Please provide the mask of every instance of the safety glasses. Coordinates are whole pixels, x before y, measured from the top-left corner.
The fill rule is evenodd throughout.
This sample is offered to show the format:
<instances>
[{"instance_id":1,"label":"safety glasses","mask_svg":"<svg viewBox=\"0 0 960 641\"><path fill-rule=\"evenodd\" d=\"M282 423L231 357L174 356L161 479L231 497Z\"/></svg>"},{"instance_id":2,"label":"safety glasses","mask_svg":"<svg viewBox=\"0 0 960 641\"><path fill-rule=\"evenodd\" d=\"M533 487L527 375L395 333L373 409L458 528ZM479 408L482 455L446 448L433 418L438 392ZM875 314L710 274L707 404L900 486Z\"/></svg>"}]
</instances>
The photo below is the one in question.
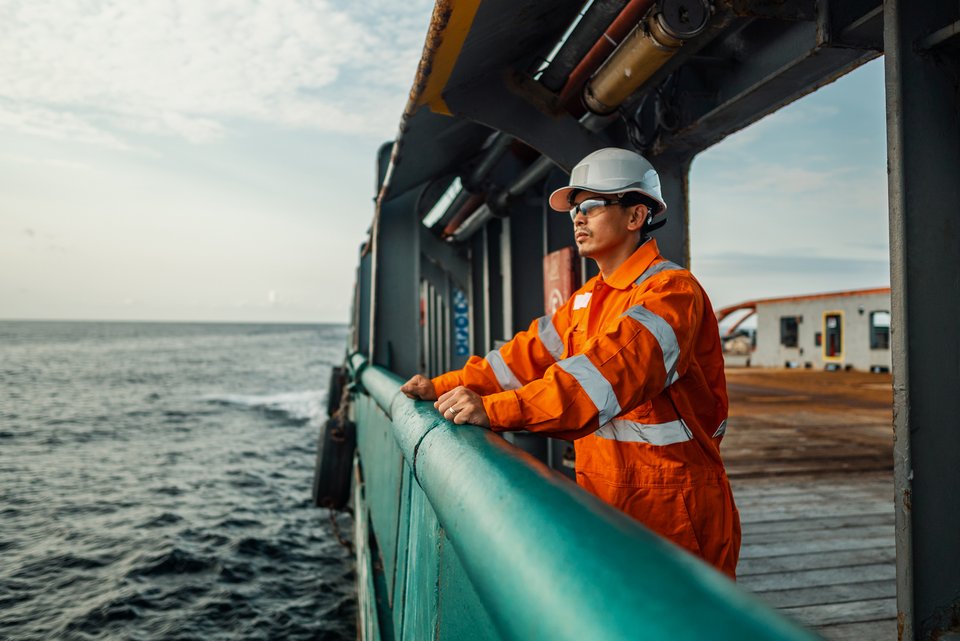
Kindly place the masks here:
<instances>
[{"instance_id":1,"label":"safety glasses","mask_svg":"<svg viewBox=\"0 0 960 641\"><path fill-rule=\"evenodd\" d=\"M602 198L599 197L586 199L569 210L570 214L571 220L575 220L578 213L582 213L584 216L589 217L599 212L604 207L614 204L618 204L619 201Z\"/></svg>"}]
</instances>

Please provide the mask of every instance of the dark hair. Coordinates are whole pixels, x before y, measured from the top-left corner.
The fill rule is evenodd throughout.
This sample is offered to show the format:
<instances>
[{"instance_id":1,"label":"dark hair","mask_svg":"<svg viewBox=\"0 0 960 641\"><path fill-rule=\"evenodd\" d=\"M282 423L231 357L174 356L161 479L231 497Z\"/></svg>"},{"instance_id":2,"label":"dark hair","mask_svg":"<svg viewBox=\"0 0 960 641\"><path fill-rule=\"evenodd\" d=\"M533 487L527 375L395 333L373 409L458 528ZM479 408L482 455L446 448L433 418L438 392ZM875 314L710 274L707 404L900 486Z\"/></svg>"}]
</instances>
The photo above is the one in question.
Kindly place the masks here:
<instances>
[{"instance_id":1,"label":"dark hair","mask_svg":"<svg viewBox=\"0 0 960 641\"><path fill-rule=\"evenodd\" d=\"M619 199L621 204L626 207L630 207L641 204L645 205L649 209L650 213L654 213L658 211L660 207L659 203L658 203L650 197L637 192L627 192Z\"/></svg>"},{"instance_id":2,"label":"dark hair","mask_svg":"<svg viewBox=\"0 0 960 641\"><path fill-rule=\"evenodd\" d=\"M645 205L648 209L648 213L640 231L640 239L639 243L642 244L649 239L649 233L665 225L667 221L662 217L658 222L650 222L653 215L661 208L660 203L647 195L636 192L627 192L620 199L621 206L630 207L641 204Z\"/></svg>"}]
</instances>

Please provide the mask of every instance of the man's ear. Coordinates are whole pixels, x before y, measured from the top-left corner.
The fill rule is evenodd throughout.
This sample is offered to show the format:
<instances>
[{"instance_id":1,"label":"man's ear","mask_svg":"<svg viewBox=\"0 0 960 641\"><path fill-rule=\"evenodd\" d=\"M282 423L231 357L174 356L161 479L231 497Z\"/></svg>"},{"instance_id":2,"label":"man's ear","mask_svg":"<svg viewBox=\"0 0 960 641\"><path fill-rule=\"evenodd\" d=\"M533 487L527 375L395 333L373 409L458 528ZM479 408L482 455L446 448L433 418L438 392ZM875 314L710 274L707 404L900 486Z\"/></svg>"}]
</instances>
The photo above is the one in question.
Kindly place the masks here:
<instances>
[{"instance_id":1,"label":"man's ear","mask_svg":"<svg viewBox=\"0 0 960 641\"><path fill-rule=\"evenodd\" d=\"M630 210L630 217L628 223L628 229L635 231L641 229L643 226L649 213L649 208L643 204L634 205Z\"/></svg>"}]
</instances>

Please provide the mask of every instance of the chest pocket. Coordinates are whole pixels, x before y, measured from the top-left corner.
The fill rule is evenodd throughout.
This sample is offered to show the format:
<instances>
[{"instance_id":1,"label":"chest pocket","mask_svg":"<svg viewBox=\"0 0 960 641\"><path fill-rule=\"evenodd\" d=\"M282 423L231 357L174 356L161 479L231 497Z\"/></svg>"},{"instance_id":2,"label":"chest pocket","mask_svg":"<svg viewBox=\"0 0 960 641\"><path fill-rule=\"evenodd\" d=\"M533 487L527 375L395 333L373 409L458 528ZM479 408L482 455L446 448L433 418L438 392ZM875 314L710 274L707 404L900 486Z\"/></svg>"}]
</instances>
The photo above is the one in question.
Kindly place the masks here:
<instances>
[{"instance_id":1,"label":"chest pocket","mask_svg":"<svg viewBox=\"0 0 960 641\"><path fill-rule=\"evenodd\" d=\"M571 324L566 334L565 339L566 355L568 357L580 352L583 348L586 341L587 315L587 307L573 311Z\"/></svg>"}]
</instances>

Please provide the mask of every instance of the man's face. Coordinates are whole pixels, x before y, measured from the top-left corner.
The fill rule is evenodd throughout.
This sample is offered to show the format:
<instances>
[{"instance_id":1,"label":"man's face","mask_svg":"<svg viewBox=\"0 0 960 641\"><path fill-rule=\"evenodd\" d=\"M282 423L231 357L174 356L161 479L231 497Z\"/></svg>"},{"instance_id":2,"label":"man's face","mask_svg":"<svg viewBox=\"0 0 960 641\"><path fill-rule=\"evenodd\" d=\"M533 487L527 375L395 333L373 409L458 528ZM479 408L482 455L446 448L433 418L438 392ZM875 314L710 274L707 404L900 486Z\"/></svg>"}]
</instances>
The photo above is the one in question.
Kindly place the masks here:
<instances>
[{"instance_id":1,"label":"man's face","mask_svg":"<svg viewBox=\"0 0 960 641\"><path fill-rule=\"evenodd\" d=\"M575 206L589 199L603 199L611 203L607 206L591 209L588 216L579 211L573 219L575 241L580 255L586 257L597 258L628 243L635 244L637 231L641 228L645 211L645 206L624 207L617 203L616 195L606 195L589 192L580 192L574 199Z\"/></svg>"}]
</instances>

